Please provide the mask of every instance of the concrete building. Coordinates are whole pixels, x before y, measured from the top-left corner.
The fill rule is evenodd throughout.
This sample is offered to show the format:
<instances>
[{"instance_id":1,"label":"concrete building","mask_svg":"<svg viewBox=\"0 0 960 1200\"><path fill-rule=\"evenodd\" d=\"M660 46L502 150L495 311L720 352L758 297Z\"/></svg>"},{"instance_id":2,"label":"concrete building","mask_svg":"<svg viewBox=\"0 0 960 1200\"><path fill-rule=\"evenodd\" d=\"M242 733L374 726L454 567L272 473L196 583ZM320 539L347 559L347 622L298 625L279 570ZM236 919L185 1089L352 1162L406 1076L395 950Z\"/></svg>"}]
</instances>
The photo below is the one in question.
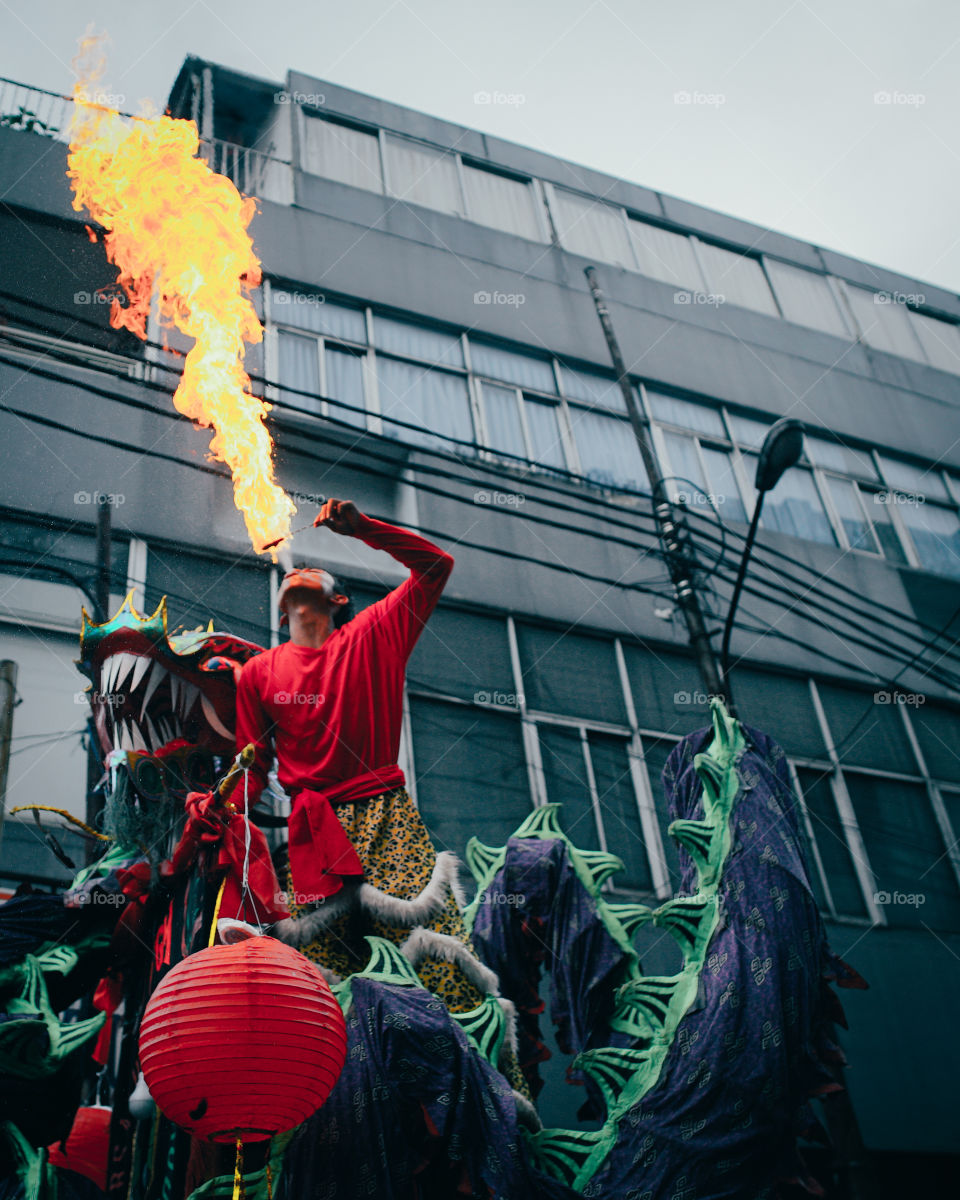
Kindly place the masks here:
<instances>
[{"instance_id":1,"label":"concrete building","mask_svg":"<svg viewBox=\"0 0 960 1200\"><path fill-rule=\"evenodd\" d=\"M209 162L260 200L252 231L266 277L258 296L266 332L247 365L272 402L279 478L309 521L325 496L353 497L369 513L418 528L452 551L458 566L410 665L403 761L436 844L461 852L469 835L500 845L535 803L562 801L565 828L579 846L614 850L626 865L610 886L632 896L669 897L677 873L658 776L675 740L705 723L706 699L654 540L647 482L583 273L596 265L634 384L674 494L685 501L710 628L721 627L751 510L756 452L771 422L788 414L806 425L806 456L769 497L734 640L740 715L782 742L804 804L814 882L834 947L869 979L872 991L845 995L849 1089L886 1196L925 1186L932 1195L960 1164L953 1086L957 1058L953 990L960 982L960 659L952 644L960 631L960 298L930 285L475 131L292 72L281 84L188 58L170 93L171 114L197 120ZM172 411L176 360L108 328L106 297L114 274L71 205L64 146L70 103L32 88L0 87L0 446L0 653L21 669L7 807L35 800L84 810L83 682L74 669L82 579L94 571L96 505L111 504L115 603L131 587L149 611L167 594L171 628L208 621L265 644L279 636L273 609L277 570L251 553L228 481L204 460L208 438ZM390 559L327 533L299 535L295 558L332 567L362 606L402 577ZM27 829L8 820L0 882L67 876ZM647 969L670 969L662 945L648 946Z\"/></svg>"}]
</instances>

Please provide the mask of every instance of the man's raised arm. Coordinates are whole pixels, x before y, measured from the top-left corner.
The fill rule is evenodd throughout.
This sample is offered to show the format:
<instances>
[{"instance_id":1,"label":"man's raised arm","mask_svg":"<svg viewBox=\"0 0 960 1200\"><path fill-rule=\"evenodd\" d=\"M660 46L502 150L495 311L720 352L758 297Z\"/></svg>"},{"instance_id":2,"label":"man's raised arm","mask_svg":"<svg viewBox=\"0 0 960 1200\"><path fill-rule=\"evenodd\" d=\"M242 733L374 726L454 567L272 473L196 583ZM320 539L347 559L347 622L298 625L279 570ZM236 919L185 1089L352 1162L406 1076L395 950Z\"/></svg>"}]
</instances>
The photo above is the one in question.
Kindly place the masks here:
<instances>
[{"instance_id":1,"label":"man's raised arm","mask_svg":"<svg viewBox=\"0 0 960 1200\"><path fill-rule=\"evenodd\" d=\"M325 503L314 524L325 525L335 532L357 538L372 547L383 550L411 570L410 576L376 605L365 611L404 657L409 655L426 621L435 607L454 565L453 557L420 535L365 515L351 502L332 499Z\"/></svg>"}]
</instances>

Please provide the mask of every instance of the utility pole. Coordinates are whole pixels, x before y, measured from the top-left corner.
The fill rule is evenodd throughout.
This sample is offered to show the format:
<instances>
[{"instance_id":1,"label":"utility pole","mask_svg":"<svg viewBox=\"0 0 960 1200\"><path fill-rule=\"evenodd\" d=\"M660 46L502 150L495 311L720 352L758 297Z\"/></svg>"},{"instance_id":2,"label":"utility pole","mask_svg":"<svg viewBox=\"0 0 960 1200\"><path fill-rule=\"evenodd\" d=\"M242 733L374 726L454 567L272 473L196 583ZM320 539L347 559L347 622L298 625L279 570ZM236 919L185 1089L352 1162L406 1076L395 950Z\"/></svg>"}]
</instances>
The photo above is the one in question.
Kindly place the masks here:
<instances>
[{"instance_id":1,"label":"utility pole","mask_svg":"<svg viewBox=\"0 0 960 1200\"><path fill-rule=\"evenodd\" d=\"M16 702L17 664L10 660L2 660L0 664L0 837L2 837L3 823L6 807L6 794L14 708Z\"/></svg>"},{"instance_id":2,"label":"utility pole","mask_svg":"<svg viewBox=\"0 0 960 1200\"><path fill-rule=\"evenodd\" d=\"M585 268L585 273L604 334L633 431L652 490L654 518L664 558L674 589L676 600L685 620L690 644L696 655L701 675L707 694L727 698L718 661L708 635L698 593L692 578L691 562L684 545L687 539L686 525L682 515L678 517L664 487L663 475L649 436L648 423L630 381L609 312L593 266Z\"/></svg>"},{"instance_id":3,"label":"utility pole","mask_svg":"<svg viewBox=\"0 0 960 1200\"><path fill-rule=\"evenodd\" d=\"M111 548L112 516L110 502L106 493L97 493L98 501L96 539L96 567L93 580L93 597L95 601L95 619L99 624L108 621L110 614ZM96 790L102 775L102 768L96 729L92 719L87 720L87 768L86 823L94 828L99 828L99 820L103 805L103 798ZM97 853L95 845L91 844L87 850L88 862L93 861Z\"/></svg>"}]
</instances>

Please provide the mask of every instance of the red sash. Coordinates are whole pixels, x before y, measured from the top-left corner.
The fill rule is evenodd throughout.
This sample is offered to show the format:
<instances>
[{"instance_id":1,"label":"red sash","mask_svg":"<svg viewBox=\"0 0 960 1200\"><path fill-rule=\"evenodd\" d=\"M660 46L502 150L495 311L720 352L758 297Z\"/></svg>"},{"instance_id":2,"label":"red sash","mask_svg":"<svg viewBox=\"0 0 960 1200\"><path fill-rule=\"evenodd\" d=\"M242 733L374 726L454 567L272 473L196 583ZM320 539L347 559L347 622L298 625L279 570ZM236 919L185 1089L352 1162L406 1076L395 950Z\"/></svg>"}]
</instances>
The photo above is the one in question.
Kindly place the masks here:
<instances>
[{"instance_id":1,"label":"red sash","mask_svg":"<svg viewBox=\"0 0 960 1200\"><path fill-rule=\"evenodd\" d=\"M289 899L299 905L319 902L341 890L345 877L363 876L363 866L333 809L333 804L365 799L405 785L405 778L399 766L391 764L324 788L304 788L295 795L288 823L290 868L295 895Z\"/></svg>"}]
</instances>

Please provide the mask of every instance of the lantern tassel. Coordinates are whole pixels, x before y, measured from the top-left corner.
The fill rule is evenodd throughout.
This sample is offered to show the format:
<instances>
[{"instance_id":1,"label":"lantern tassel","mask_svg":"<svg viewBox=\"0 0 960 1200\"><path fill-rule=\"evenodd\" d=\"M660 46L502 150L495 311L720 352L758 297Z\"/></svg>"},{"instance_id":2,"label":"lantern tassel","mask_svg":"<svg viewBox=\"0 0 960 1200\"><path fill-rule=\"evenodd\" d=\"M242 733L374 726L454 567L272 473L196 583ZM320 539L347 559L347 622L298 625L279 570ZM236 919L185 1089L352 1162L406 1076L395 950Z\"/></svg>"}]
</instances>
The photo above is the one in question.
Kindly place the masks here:
<instances>
[{"instance_id":1,"label":"lantern tassel","mask_svg":"<svg viewBox=\"0 0 960 1200\"><path fill-rule=\"evenodd\" d=\"M236 1156L235 1165L234 1184L232 1200L245 1200L246 1194L243 1179L243 1146L242 1139L238 1138L236 1144Z\"/></svg>"}]
</instances>

